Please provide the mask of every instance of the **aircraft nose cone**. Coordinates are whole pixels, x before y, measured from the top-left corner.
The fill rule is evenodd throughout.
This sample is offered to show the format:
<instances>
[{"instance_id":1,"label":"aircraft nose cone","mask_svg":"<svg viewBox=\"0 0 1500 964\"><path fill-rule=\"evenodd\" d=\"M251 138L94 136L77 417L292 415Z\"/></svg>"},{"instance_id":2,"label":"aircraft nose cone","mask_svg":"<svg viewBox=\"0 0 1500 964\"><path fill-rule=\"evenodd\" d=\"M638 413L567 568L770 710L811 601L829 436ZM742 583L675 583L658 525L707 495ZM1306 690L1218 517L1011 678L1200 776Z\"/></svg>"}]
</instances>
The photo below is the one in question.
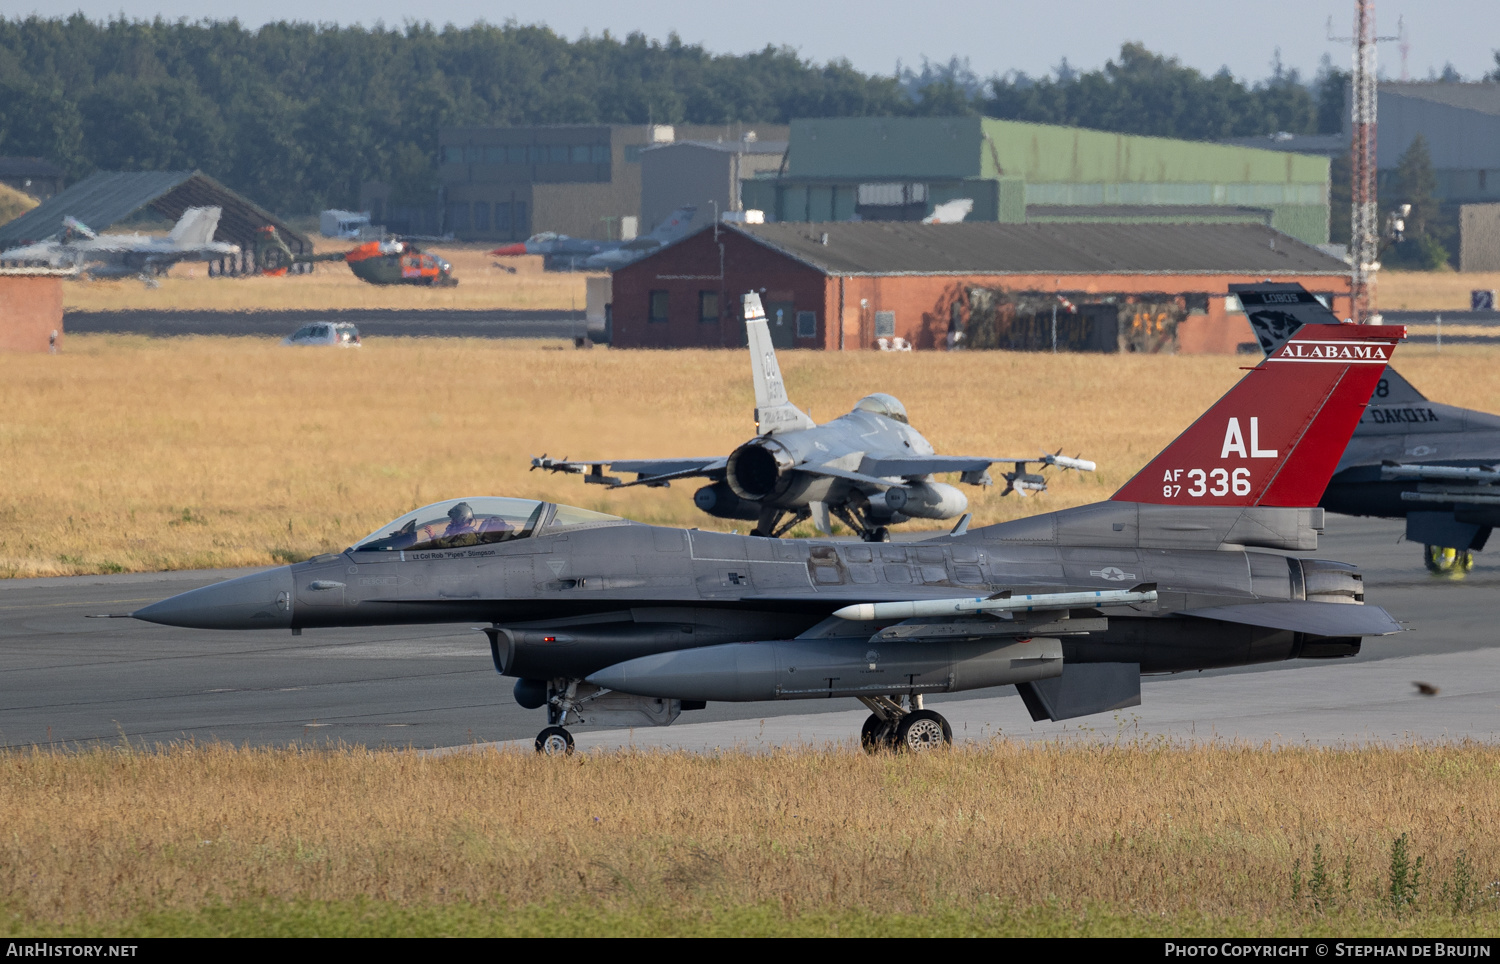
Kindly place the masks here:
<instances>
[{"instance_id":1,"label":"aircraft nose cone","mask_svg":"<svg viewBox=\"0 0 1500 964\"><path fill-rule=\"evenodd\" d=\"M131 613L133 618L171 626L207 629L283 629L291 627L294 585L290 567L280 567L179 594Z\"/></svg>"}]
</instances>

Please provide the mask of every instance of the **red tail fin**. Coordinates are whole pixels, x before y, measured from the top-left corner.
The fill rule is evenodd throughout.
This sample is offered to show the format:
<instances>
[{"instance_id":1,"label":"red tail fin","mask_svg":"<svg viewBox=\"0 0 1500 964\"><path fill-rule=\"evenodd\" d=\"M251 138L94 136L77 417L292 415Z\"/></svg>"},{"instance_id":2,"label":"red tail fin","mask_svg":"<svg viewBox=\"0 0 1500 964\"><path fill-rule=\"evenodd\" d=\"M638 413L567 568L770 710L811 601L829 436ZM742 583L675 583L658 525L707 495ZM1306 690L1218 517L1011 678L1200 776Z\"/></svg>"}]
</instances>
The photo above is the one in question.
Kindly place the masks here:
<instances>
[{"instance_id":1,"label":"red tail fin","mask_svg":"<svg viewBox=\"0 0 1500 964\"><path fill-rule=\"evenodd\" d=\"M1297 507L1316 506L1405 328L1397 326L1307 325L1263 361L1111 498L1116 501L1179 505L1259 505Z\"/></svg>"}]
</instances>

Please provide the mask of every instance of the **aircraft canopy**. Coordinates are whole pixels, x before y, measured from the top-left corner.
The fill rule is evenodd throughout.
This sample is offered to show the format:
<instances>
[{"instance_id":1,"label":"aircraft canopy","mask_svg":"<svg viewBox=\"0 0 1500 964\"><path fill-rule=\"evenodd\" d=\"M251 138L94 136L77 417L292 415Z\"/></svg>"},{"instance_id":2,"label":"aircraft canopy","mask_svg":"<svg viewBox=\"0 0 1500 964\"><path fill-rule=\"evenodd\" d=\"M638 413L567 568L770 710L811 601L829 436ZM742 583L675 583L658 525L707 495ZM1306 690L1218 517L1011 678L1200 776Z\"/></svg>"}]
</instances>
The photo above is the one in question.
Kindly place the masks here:
<instances>
[{"instance_id":1,"label":"aircraft canopy","mask_svg":"<svg viewBox=\"0 0 1500 964\"><path fill-rule=\"evenodd\" d=\"M535 500L493 497L470 497L439 502L415 510L381 527L357 543L353 551L420 551L459 548L496 543L531 537L546 518L549 504ZM564 527L619 520L616 516L570 506L557 505L548 527Z\"/></svg>"},{"instance_id":2,"label":"aircraft canopy","mask_svg":"<svg viewBox=\"0 0 1500 964\"><path fill-rule=\"evenodd\" d=\"M862 398L855 406L855 410L863 410L887 417L904 424L909 424L907 413L901 402L891 395L884 393L875 393Z\"/></svg>"}]
</instances>

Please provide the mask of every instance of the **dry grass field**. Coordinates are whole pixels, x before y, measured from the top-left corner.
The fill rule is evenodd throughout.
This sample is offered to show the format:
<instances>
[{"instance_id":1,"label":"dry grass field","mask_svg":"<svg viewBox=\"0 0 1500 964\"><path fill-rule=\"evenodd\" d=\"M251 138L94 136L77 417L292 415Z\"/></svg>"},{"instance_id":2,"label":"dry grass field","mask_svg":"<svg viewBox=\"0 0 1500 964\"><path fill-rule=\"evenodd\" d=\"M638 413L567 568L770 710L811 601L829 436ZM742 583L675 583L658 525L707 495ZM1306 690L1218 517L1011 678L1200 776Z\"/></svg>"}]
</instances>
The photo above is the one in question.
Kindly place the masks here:
<instances>
[{"instance_id":1,"label":"dry grass field","mask_svg":"<svg viewBox=\"0 0 1500 964\"><path fill-rule=\"evenodd\" d=\"M271 339L70 336L59 355L0 354L0 576L28 576L272 564L344 547L415 506L463 495L511 495L574 503L651 523L731 529L747 525L709 518L692 507L693 481L665 489L606 491L571 477L529 471L529 457L622 458L725 453L752 435L752 391L743 353L582 351L545 342L373 339L356 351L282 348ZM966 486L977 525L1106 498L1240 376L1245 359L1219 356L1101 356L1001 353L786 353L782 362L792 398L820 421L836 417L869 391L887 391L904 400L915 424L943 453L1026 455L1059 448L1098 461L1097 474L1051 473L1051 492L1027 500ZM1484 346L1434 350L1409 345L1401 350L1401 370L1437 400L1500 411L1500 353Z\"/></svg>"},{"instance_id":2,"label":"dry grass field","mask_svg":"<svg viewBox=\"0 0 1500 964\"><path fill-rule=\"evenodd\" d=\"M443 756L363 750L237 749L223 745L7 753L0 774L0 894L10 932L136 932L142 915L190 918L208 908L346 908L364 900L396 910L475 907L493 930L539 906L561 931L576 931L602 914L695 919L759 907L778 920L864 914L957 919L971 930L1024 931L1022 924L1081 933L1120 925L1135 933L1493 933L1500 920L1500 749L1474 746L1269 750L1233 745L1183 747L1125 740L1115 743L1030 745L1007 743L914 757L804 748L768 755L612 754L553 760L527 753L461 752Z\"/></svg>"},{"instance_id":3,"label":"dry grass field","mask_svg":"<svg viewBox=\"0 0 1500 964\"><path fill-rule=\"evenodd\" d=\"M1380 273L1376 298L1380 310L1470 310L1470 290L1479 289L1500 290L1500 272L1484 272L1462 273L1450 271L1422 272L1387 270Z\"/></svg>"},{"instance_id":4,"label":"dry grass field","mask_svg":"<svg viewBox=\"0 0 1500 964\"><path fill-rule=\"evenodd\" d=\"M379 286L360 281L343 263L318 264L312 274L269 277L216 278L207 276L203 265L179 265L156 287L148 287L135 279L70 282L64 286L65 310L161 310L476 309L582 310L585 306L585 273L543 272L540 255L497 259L488 254L489 247L470 246L434 249L453 264L457 287ZM354 243L320 240L320 250L348 250Z\"/></svg>"}]
</instances>

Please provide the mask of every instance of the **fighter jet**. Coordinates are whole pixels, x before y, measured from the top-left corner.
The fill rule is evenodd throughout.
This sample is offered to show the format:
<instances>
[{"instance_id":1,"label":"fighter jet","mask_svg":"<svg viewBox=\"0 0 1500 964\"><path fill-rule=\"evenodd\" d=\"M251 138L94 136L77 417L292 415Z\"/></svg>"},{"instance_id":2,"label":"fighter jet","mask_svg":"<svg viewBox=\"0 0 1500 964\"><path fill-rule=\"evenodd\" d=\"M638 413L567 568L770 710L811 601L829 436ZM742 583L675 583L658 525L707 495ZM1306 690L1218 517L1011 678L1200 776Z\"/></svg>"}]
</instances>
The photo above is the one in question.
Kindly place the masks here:
<instances>
[{"instance_id":1,"label":"fighter jet","mask_svg":"<svg viewBox=\"0 0 1500 964\"><path fill-rule=\"evenodd\" d=\"M4 262L76 269L95 278L146 277L166 275L171 266L181 261L207 261L240 254L239 245L213 240L221 214L220 207L194 207L186 210L165 238L139 234L100 235L73 217L65 217L63 231L55 238L5 251L0 257Z\"/></svg>"},{"instance_id":2,"label":"fighter jet","mask_svg":"<svg viewBox=\"0 0 1500 964\"><path fill-rule=\"evenodd\" d=\"M1323 659L1357 655L1363 637L1400 631L1386 611L1365 603L1361 574L1353 565L1283 554L1316 548L1323 512L1315 506L1403 328L1314 325L1298 331L1106 502L901 544L766 539L645 525L593 511L523 499L470 497L428 505L382 526L346 550L181 594L125 615L167 626L301 631L318 627L482 621L496 671L513 679L516 702L548 714L534 745L539 752L566 753L574 746L569 724L665 725L708 702L855 698L871 710L861 735L865 747L927 751L952 741L948 721L923 705L924 696L1015 684L1034 719L1063 720L1140 704L1140 676L1293 659Z\"/></svg>"},{"instance_id":3,"label":"fighter jet","mask_svg":"<svg viewBox=\"0 0 1500 964\"><path fill-rule=\"evenodd\" d=\"M576 238L551 232L537 234L522 242L502 246L491 251L496 256L544 255L544 268L551 270L611 270L629 263L686 234L696 213L696 206L686 206L676 210L647 235L627 241L599 241Z\"/></svg>"},{"instance_id":4,"label":"fighter jet","mask_svg":"<svg viewBox=\"0 0 1500 964\"><path fill-rule=\"evenodd\" d=\"M1329 511L1350 515L1405 519L1407 540L1423 544L1423 561L1430 572L1460 574L1473 566L1473 552L1484 549L1492 528L1500 522L1500 416L1432 402L1392 368L1386 368L1319 504ZM1337 317L1299 284L1268 283L1229 286L1240 299L1263 351L1274 352L1304 324L1337 324Z\"/></svg>"},{"instance_id":5,"label":"fighter jet","mask_svg":"<svg viewBox=\"0 0 1500 964\"><path fill-rule=\"evenodd\" d=\"M637 485L663 487L678 479L701 477L711 481L694 494L697 507L715 517L758 521L751 534L778 537L810 517L822 533L830 532L830 513L868 542L889 541L889 526L913 518L943 520L961 517L968 509L967 497L952 485L931 480L933 474L959 472L965 484L991 485L988 469L994 463L1011 463L1015 470L1004 474L1006 492L1046 491L1045 478L1026 470L1029 463L1093 472L1094 462L1047 453L1034 457L942 456L910 425L906 410L896 398L880 392L861 399L849 413L820 426L789 401L758 293L744 295L747 336L754 380L758 434L726 456L672 459L572 461L544 456L532 459L532 468L583 475L585 482L616 488ZM629 482L604 473L605 468L638 476Z\"/></svg>"}]
</instances>

